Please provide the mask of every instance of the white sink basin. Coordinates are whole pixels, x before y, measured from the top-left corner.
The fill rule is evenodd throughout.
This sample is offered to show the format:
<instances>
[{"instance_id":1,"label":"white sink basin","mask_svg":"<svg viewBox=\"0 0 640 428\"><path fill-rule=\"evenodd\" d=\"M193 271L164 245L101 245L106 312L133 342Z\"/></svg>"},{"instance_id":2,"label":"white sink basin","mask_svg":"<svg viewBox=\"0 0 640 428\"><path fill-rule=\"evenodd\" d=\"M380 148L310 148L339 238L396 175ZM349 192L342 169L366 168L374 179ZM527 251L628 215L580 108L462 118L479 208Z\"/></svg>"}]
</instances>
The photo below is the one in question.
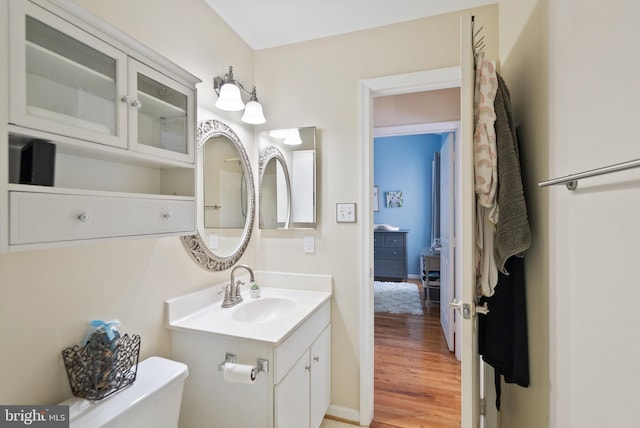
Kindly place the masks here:
<instances>
[{"instance_id":1,"label":"white sink basin","mask_svg":"<svg viewBox=\"0 0 640 428\"><path fill-rule=\"evenodd\" d=\"M295 301L286 298L276 297L263 297L250 300L240 304L238 308L234 311L232 317L234 320L246 323L263 323L276 320L280 318L288 315L295 311L296 305Z\"/></svg>"},{"instance_id":2,"label":"white sink basin","mask_svg":"<svg viewBox=\"0 0 640 428\"><path fill-rule=\"evenodd\" d=\"M172 330L197 331L262 341L277 344L286 338L288 334L331 298L330 283L327 287L327 291L269 287L262 285L260 298L251 298L247 289L242 292L244 301L230 308L221 308L221 297L218 292L222 284L218 287L212 287L173 299L168 302L169 326Z\"/></svg>"}]
</instances>

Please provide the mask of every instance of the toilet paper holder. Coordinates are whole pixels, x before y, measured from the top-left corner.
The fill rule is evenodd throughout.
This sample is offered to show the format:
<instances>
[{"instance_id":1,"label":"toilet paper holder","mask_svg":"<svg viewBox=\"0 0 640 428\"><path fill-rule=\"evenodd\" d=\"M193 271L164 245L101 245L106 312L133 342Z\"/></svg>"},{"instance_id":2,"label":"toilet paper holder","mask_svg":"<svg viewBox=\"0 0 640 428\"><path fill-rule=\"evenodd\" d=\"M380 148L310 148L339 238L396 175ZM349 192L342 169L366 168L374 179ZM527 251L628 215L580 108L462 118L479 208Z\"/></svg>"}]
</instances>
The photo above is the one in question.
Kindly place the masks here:
<instances>
[{"instance_id":1,"label":"toilet paper holder","mask_svg":"<svg viewBox=\"0 0 640 428\"><path fill-rule=\"evenodd\" d=\"M265 359L258 358L256 366L256 375L261 372L267 373L269 370L269 360ZM218 365L218 371L223 371L225 364L230 363L236 363L236 355L231 353L225 353L225 360Z\"/></svg>"}]
</instances>

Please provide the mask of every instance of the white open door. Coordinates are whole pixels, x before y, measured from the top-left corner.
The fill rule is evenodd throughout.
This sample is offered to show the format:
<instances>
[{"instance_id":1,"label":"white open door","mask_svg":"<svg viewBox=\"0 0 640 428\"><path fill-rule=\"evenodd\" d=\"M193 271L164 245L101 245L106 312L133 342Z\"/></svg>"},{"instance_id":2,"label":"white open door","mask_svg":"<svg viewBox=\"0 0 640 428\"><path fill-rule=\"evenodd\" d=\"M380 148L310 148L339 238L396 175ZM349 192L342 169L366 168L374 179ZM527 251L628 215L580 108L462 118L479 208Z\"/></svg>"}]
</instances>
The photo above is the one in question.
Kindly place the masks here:
<instances>
[{"instance_id":1,"label":"white open door","mask_svg":"<svg viewBox=\"0 0 640 428\"><path fill-rule=\"evenodd\" d=\"M451 132L442 146L440 158L440 243L441 247L440 256L440 320L444 336L449 350L454 351L454 311L448 303L455 297L454 288L454 243L454 164L454 142Z\"/></svg>"},{"instance_id":2,"label":"white open door","mask_svg":"<svg viewBox=\"0 0 640 428\"><path fill-rule=\"evenodd\" d=\"M457 190L455 202L460 226L456 238L460 251L456 251L460 265L455 267L460 276L461 286L461 296L457 296L460 313L456 313L456 319L460 320L462 336L461 340L462 356L461 362L462 370L462 428L477 428L480 420L479 407L480 388L479 373L479 360L476 331L474 255L474 233L475 209L473 147L473 125L474 65L472 43L472 19L470 15L463 15L460 23L461 35L461 119L460 146L457 150L456 168Z\"/></svg>"}]
</instances>

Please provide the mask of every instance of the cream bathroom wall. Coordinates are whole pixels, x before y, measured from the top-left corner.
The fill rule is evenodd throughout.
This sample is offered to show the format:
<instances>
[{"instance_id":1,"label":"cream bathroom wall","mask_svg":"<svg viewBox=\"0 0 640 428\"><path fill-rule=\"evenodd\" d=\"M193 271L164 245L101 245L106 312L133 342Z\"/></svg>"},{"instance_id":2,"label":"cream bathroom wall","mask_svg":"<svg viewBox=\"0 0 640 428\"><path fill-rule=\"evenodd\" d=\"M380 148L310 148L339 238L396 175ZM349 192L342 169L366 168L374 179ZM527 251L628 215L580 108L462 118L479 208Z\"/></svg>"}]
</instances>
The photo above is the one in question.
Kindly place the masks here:
<instances>
[{"instance_id":1,"label":"cream bathroom wall","mask_svg":"<svg viewBox=\"0 0 640 428\"><path fill-rule=\"evenodd\" d=\"M570 192L561 186L546 190L549 195L550 300L551 392L551 428L627 427L639 425L640 409L637 403L637 387L640 382L640 343L638 339L638 312L634 304L640 300L638 261L640 250L640 170L634 170L580 181L577 191ZM640 3L626 0L613 0L605 3L594 0L549 0L549 156L550 176L555 177L640 158L640 146L637 123L640 112L640 92L637 18L640 13Z\"/></svg>"},{"instance_id":2,"label":"cream bathroom wall","mask_svg":"<svg viewBox=\"0 0 640 428\"><path fill-rule=\"evenodd\" d=\"M460 117L460 88L449 88L440 90L378 97L374 99L373 120L374 128L381 127L457 121Z\"/></svg>"},{"instance_id":3,"label":"cream bathroom wall","mask_svg":"<svg viewBox=\"0 0 640 428\"><path fill-rule=\"evenodd\" d=\"M56 403L71 395L60 353L64 348L81 340L88 322L93 319L121 319L127 332L140 334L142 338L141 358L151 355L170 356L170 336L164 326L163 300L225 280L229 273L209 273L197 266L187 254L178 238L138 239L96 243L57 249L0 254L0 340L2 344L0 355L0 404L47 404ZM107 2L99 0L78 0L79 4L185 68L203 80L198 89L199 119L217 118L228 122L245 142L250 156L254 153L252 129L241 126L238 113L223 115L212 108L215 98L212 81L214 75L222 75L229 64L236 66L236 77L247 82L253 81L253 51L233 33L202 0L183 0L178 3L172 0L116 0ZM242 261L255 266L255 238Z\"/></svg>"},{"instance_id":4,"label":"cream bathroom wall","mask_svg":"<svg viewBox=\"0 0 640 428\"><path fill-rule=\"evenodd\" d=\"M329 274L333 275L335 296L332 314L333 370L332 405L347 415L356 415L359 410L360 331L359 314L359 268L368 237L360 236L358 223L335 223L336 202L356 202L358 207L357 218L361 218L363 169L360 164L359 101L359 80L459 65L459 12L390 26L260 51L255 56L256 78L269 120L268 126L273 128L314 125L318 127L318 228L314 231L259 231L257 244L257 258L260 269L266 270ZM497 5L470 10L485 27L489 54L497 58L498 21ZM313 235L316 239L316 254L303 254L303 235Z\"/></svg>"},{"instance_id":5,"label":"cream bathroom wall","mask_svg":"<svg viewBox=\"0 0 640 428\"><path fill-rule=\"evenodd\" d=\"M530 370L531 385L527 389L511 384L502 385L501 427L540 428L549 427L549 391L551 386L549 376L549 297L550 293L549 268L549 190L538 188L537 183L549 177L549 158L551 150L549 136L549 82L548 11L547 0L501 0L499 17L500 57L501 73L510 89L515 118L518 125L520 156L532 235L532 245L525 258L525 265L528 312Z\"/></svg>"},{"instance_id":6,"label":"cream bathroom wall","mask_svg":"<svg viewBox=\"0 0 640 428\"><path fill-rule=\"evenodd\" d=\"M604 3L593 0L528 1L502 0L500 6L500 48L504 74L510 79L515 110L521 121L523 133L522 155L527 170L526 187L535 242L526 261L532 370L532 388L525 391L512 386L505 390L505 408L502 419L503 427L542 427L565 428L636 426L640 415L635 399L639 376L640 345L636 341L638 317L633 305L640 297L636 270L640 238L639 218L640 172L634 170L580 181L577 190L570 192L563 186L538 189L535 182L639 158L640 153L635 123L640 112L637 100L640 90L636 71L640 65L636 47L639 3L621 0Z\"/></svg>"}]
</instances>

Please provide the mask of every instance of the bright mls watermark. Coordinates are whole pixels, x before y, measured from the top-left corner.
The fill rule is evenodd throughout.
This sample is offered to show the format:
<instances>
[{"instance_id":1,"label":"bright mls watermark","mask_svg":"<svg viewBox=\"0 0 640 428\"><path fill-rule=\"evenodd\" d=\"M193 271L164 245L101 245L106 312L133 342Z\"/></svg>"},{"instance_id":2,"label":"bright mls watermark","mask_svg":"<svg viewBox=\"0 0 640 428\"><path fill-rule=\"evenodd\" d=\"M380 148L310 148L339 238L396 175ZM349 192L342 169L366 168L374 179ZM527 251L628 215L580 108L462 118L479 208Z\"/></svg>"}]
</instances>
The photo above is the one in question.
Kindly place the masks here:
<instances>
[{"instance_id":1,"label":"bright mls watermark","mask_svg":"<svg viewBox=\"0 0 640 428\"><path fill-rule=\"evenodd\" d=\"M69 406L64 405L42 406L35 406L25 405L27 406L14 405L4 406L0 405L0 428L30 427L43 428L69 428Z\"/></svg>"}]
</instances>

